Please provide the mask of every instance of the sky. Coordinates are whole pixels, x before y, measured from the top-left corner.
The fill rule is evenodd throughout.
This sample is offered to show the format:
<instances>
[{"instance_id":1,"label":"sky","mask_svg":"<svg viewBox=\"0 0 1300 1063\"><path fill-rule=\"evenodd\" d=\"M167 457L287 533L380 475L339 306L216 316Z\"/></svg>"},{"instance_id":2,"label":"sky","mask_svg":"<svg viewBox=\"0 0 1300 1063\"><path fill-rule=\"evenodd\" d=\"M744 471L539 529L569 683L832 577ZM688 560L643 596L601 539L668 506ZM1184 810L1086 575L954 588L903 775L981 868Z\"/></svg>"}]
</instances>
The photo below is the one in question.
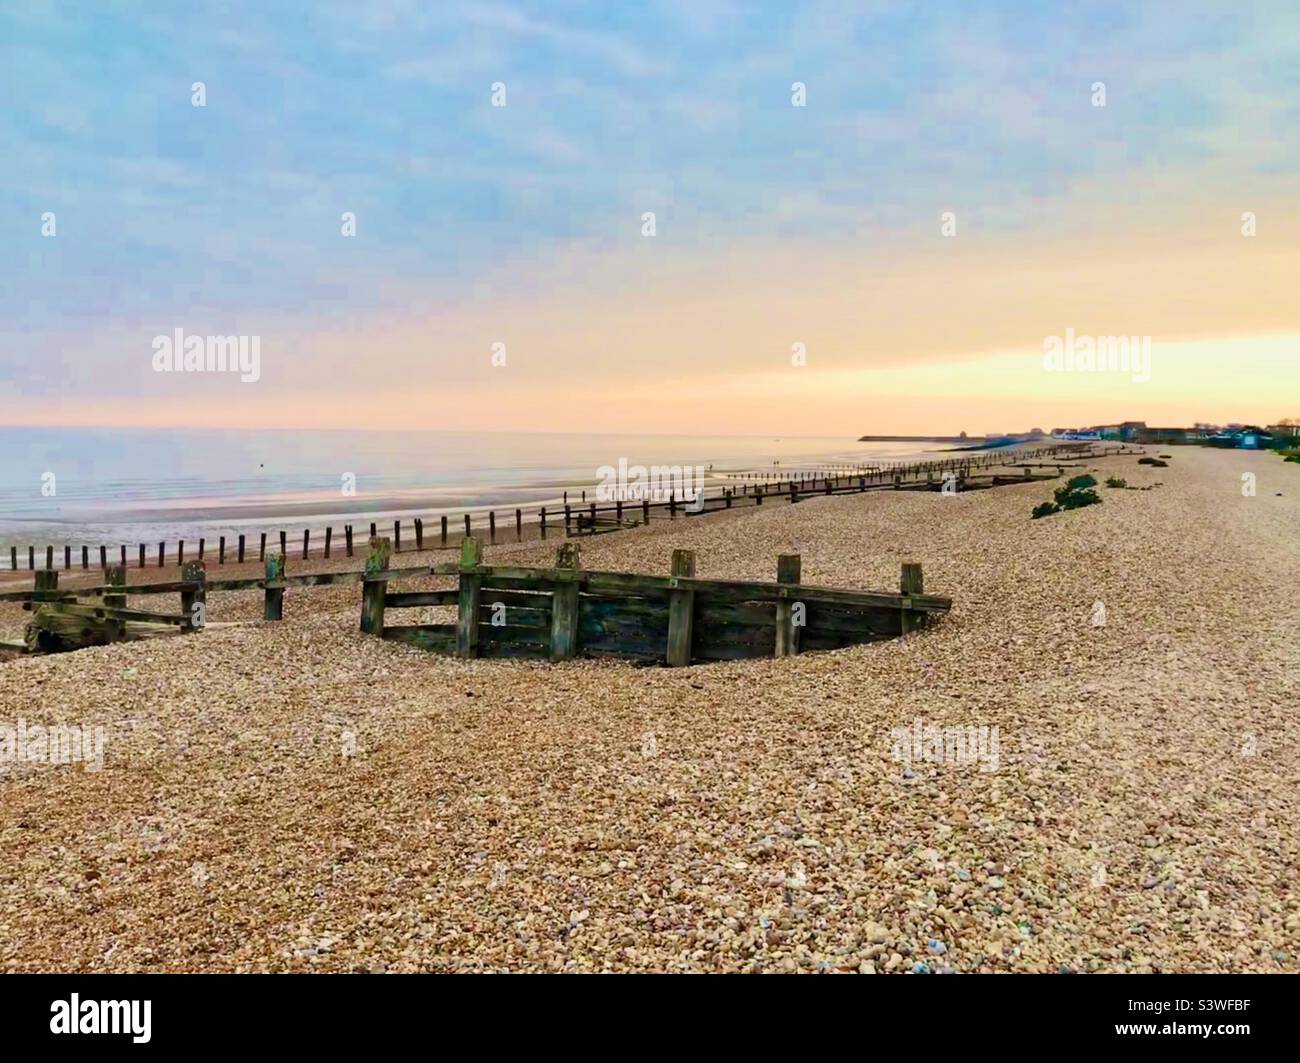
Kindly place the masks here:
<instances>
[{"instance_id":1,"label":"sky","mask_svg":"<svg viewBox=\"0 0 1300 1063\"><path fill-rule=\"evenodd\" d=\"M752 3L699 0L605 3L53 3L0 1L0 424L675 432L802 435L997 432L1134 420L1163 425L1300 418L1300 9L1290 0L1251 2ZM256 336L257 380L230 372L158 372L155 337ZM1123 336L1151 354L1147 368L1049 368L1044 350L1067 335L1088 343Z\"/></svg>"}]
</instances>

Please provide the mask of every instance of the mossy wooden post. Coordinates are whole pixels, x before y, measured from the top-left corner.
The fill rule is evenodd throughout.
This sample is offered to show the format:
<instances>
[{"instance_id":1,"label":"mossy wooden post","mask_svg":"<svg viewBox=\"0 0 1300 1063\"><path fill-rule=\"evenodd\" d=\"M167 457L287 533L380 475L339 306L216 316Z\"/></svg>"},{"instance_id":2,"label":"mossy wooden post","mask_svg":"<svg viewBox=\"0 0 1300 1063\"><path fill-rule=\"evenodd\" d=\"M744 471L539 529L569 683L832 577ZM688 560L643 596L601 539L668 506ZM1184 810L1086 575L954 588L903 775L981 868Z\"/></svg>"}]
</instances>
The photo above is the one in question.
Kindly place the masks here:
<instances>
[{"instance_id":1,"label":"mossy wooden post","mask_svg":"<svg viewBox=\"0 0 1300 1063\"><path fill-rule=\"evenodd\" d=\"M782 657L797 654L799 650L800 634L800 627L795 624L795 602L789 598L783 598L776 603L775 611L776 621L775 646L775 657ZM777 569L777 582L784 585L798 585L801 580L801 557L797 554L779 555Z\"/></svg>"},{"instance_id":2,"label":"mossy wooden post","mask_svg":"<svg viewBox=\"0 0 1300 1063\"><path fill-rule=\"evenodd\" d=\"M114 586L126 586L126 566L122 564L106 566L104 574L105 585ZM103 600L105 606L111 608L126 608L127 600L125 595L106 595Z\"/></svg>"},{"instance_id":3,"label":"mossy wooden post","mask_svg":"<svg viewBox=\"0 0 1300 1063\"><path fill-rule=\"evenodd\" d=\"M676 587L673 579L674 588L669 593L669 616L667 642L667 665L672 666L684 666L690 664L693 626L694 590ZM693 577L695 573L695 553L689 550L674 550L672 557L671 577Z\"/></svg>"},{"instance_id":4,"label":"mossy wooden post","mask_svg":"<svg viewBox=\"0 0 1300 1063\"><path fill-rule=\"evenodd\" d=\"M57 597L58 579L58 571L51 568L41 570L36 570L34 576L34 589L33 602L48 601Z\"/></svg>"},{"instance_id":5,"label":"mossy wooden post","mask_svg":"<svg viewBox=\"0 0 1300 1063\"><path fill-rule=\"evenodd\" d=\"M206 625L206 577L205 566L202 561L191 561L181 566L181 582L198 585L192 589L182 590L180 594L182 614L188 619L191 628L198 629Z\"/></svg>"},{"instance_id":6,"label":"mossy wooden post","mask_svg":"<svg viewBox=\"0 0 1300 1063\"><path fill-rule=\"evenodd\" d=\"M360 626L363 632L382 637L384 621L386 587L387 581L384 575L387 571L391 554L391 541L386 537L372 536L369 541L369 550L365 565L365 579L363 583L362 609Z\"/></svg>"},{"instance_id":7,"label":"mossy wooden post","mask_svg":"<svg viewBox=\"0 0 1300 1063\"><path fill-rule=\"evenodd\" d=\"M286 555L282 553L268 558L265 564L264 619L268 621L277 621L283 618L284 586L275 587L270 585L283 582L286 571Z\"/></svg>"},{"instance_id":8,"label":"mossy wooden post","mask_svg":"<svg viewBox=\"0 0 1300 1063\"><path fill-rule=\"evenodd\" d=\"M457 654L462 657L477 657L480 595L482 577L472 572L462 571L459 577L459 588L457 630ZM460 566L462 570L475 569L481 564L481 544L477 539L468 536L462 541L460 555Z\"/></svg>"},{"instance_id":9,"label":"mossy wooden post","mask_svg":"<svg viewBox=\"0 0 1300 1063\"><path fill-rule=\"evenodd\" d=\"M573 658L577 651L579 608L579 585L576 574L580 566L580 549L577 543L566 543L557 549L556 569L574 570L575 578L571 581L557 583L552 595L552 617L550 655L552 661L559 661Z\"/></svg>"},{"instance_id":10,"label":"mossy wooden post","mask_svg":"<svg viewBox=\"0 0 1300 1063\"><path fill-rule=\"evenodd\" d=\"M922 565L918 563L902 563L900 580L900 593L906 598L901 614L901 630L903 635L918 629L923 623L924 615L911 609L907 596L923 594L923 584Z\"/></svg>"}]
</instances>

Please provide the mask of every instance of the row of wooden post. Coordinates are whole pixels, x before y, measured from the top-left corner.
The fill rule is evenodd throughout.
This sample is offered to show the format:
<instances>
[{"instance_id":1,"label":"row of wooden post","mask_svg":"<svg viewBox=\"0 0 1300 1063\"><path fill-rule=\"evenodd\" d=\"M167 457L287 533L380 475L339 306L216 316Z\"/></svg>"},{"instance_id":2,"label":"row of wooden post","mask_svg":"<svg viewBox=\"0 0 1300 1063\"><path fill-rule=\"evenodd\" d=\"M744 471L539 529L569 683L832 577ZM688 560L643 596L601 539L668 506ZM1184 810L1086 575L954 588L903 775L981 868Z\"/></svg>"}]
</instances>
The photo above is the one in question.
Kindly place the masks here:
<instances>
[{"instance_id":1,"label":"row of wooden post","mask_svg":"<svg viewBox=\"0 0 1300 1063\"><path fill-rule=\"evenodd\" d=\"M925 472L930 483L933 471L956 470L962 478L969 476L972 466L994 465L992 454L980 458L953 459L942 462L887 466L874 472L849 473L833 477L836 481L857 479L859 487L865 490L867 479L891 478L896 488L901 488L905 474ZM742 494L761 506L767 494L766 487L776 487L775 494L787 496L792 503L816 488L818 478L822 480L824 494L832 493L832 476L780 479L775 483L762 483L742 485ZM415 518L413 522L417 550L424 550L423 519ZM495 511L488 513L488 542L498 543ZM523 510L517 507L514 512L516 541L523 539ZM353 529L351 524L344 526L346 556L353 557ZM548 519L546 506L539 509L540 538L547 539ZM245 562L246 536L240 533L236 545L236 561ZM393 550L401 553L401 520L394 520ZM448 516L440 517L440 545L446 548L448 541ZM331 555L333 529L326 526L323 556L328 559ZM220 536L218 543L218 564L225 564L227 536ZM570 505L564 504L564 522L566 533L572 530L573 511ZM303 529L302 558L309 558L310 529ZM260 534L258 561L266 560L267 533ZM46 546L45 569L54 569L54 546ZM1042 452L1035 451L1025 455L1017 455L1017 461L996 463L1002 465L1017 465L1027 458L1039 457ZM99 568L108 570L107 547L100 545L99 550ZM81 569L89 569L90 547L81 546ZM146 544L138 544L138 568L146 567ZM72 569L72 546L64 546L64 570ZM287 532L279 531L280 554L288 556ZM184 566L185 541L180 540L177 547L176 564ZM642 522L649 523L651 502L641 500ZM669 517L674 519L681 504L674 496L669 499ZM11 570L18 571L18 546L10 547ZM159 542L157 556L157 567L165 566L165 543ZM28 546L28 570L36 570L35 548ZM725 489L722 497L726 508L731 507L735 489ZM471 514L464 514L464 535L472 536ZM615 520L621 523L623 518L623 502L616 502ZM204 560L206 539L198 540L198 560ZM127 565L127 545L120 545L120 564ZM376 537L376 523L370 523L370 537ZM598 510L593 501L589 511L594 519ZM1030 473L1026 466L1024 473L1027 479ZM1054 453L1057 448L1050 448L1047 453Z\"/></svg>"}]
</instances>

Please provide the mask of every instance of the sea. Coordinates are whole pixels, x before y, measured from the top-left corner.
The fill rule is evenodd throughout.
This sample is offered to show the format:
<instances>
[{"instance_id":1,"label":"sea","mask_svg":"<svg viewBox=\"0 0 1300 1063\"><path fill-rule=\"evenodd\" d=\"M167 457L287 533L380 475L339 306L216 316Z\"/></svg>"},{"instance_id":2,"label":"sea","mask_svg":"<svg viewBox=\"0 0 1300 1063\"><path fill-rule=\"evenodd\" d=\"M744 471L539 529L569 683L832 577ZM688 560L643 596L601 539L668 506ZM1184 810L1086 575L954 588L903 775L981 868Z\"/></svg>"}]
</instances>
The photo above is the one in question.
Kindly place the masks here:
<instances>
[{"instance_id":1,"label":"sea","mask_svg":"<svg viewBox=\"0 0 1300 1063\"><path fill-rule=\"evenodd\" d=\"M677 465L705 468L706 494L714 494L736 474L814 471L830 464L865 465L926 459L951 449L951 442L861 442L845 437L807 437L422 431L152 429L0 427L0 546L10 547L148 543L294 531L386 519L471 514L522 507L530 519L539 507L593 499L602 466Z\"/></svg>"}]
</instances>

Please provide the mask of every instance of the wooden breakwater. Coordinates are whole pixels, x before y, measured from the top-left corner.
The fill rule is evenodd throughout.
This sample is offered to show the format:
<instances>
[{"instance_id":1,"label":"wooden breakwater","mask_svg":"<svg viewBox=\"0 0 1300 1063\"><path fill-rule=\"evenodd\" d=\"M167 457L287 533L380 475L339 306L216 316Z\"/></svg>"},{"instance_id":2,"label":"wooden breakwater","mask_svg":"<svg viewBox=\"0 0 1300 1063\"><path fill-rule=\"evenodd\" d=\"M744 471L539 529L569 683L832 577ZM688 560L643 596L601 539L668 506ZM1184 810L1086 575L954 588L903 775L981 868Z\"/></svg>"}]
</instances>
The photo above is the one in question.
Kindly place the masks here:
<instances>
[{"instance_id":1,"label":"wooden breakwater","mask_svg":"<svg viewBox=\"0 0 1300 1063\"><path fill-rule=\"evenodd\" d=\"M553 569L483 565L479 541L465 539L458 566L433 566L434 573L456 574L458 586L447 590L396 592L387 590L393 575L384 570L389 548L385 540L374 543L374 569L364 582L361 631L440 653L466 657L517 657L559 661L580 657L609 657L676 666L712 661L791 655L806 650L830 649L895 637L918 629L950 608L950 599L924 593L921 565L903 564L899 592L869 592L801 584L799 554L779 557L775 583L696 579L694 552L674 550L668 576L583 570L576 543L562 545ZM455 605L455 623L389 624L392 610Z\"/></svg>"},{"instance_id":2,"label":"wooden breakwater","mask_svg":"<svg viewBox=\"0 0 1300 1063\"><path fill-rule=\"evenodd\" d=\"M1140 453L1121 446L1100 447L1086 443L1060 443L1028 450L959 456L939 461L848 466L839 464L805 472L741 472L724 474L736 483L703 498L698 508L672 495L666 500L597 503L565 501L560 508L544 506L528 513L517 507L511 511L441 516L427 527L424 518L392 521L393 551L399 554L413 543L416 550L454 550L457 535L484 535L490 544L533 537L568 536L614 531L649 523L652 518L675 519L749 505L796 503L812 496L885 490L976 490L1029 479L1058 476L1072 463L1120 453ZM9 570L61 569L127 567L183 567L188 559L221 565L255 560L261 564L278 553L288 558L291 551L289 533L282 529L269 538L266 532L175 543L95 545L34 547L9 547ZM314 556L328 559L341 548L346 557L354 557L354 542L366 528L342 527L341 545L332 526L295 534L291 544L302 560ZM362 544L378 534L377 522L369 522L369 534Z\"/></svg>"},{"instance_id":3,"label":"wooden breakwater","mask_svg":"<svg viewBox=\"0 0 1300 1063\"><path fill-rule=\"evenodd\" d=\"M57 571L39 571L34 590L3 592L0 600L19 601L34 614L21 643L0 644L7 650L31 653L56 652L168 634L189 634L206 628L206 602L211 592L261 589L266 620L282 620L287 588L360 582L362 589L360 628L366 633L461 657L528 657L558 661L580 656L617 658L676 666L708 661L787 655L896 637L920 628L950 608L950 599L924 593L921 565L904 564L898 592L868 592L802 584L799 555L780 556L775 583L696 579L694 552L674 550L669 576L582 570L576 542L561 545L554 569L483 565L480 540L465 539L458 563L391 568L392 542L373 538L364 570L288 576L282 555L269 560L263 579L209 580L201 562L188 562L182 581L129 585L123 567L113 566L106 584L60 591ZM458 612L454 624L388 624L393 610L453 605ZM178 613L126 608L127 596L173 594L181 597ZM454 589L390 591L389 583L433 576L456 576Z\"/></svg>"}]
</instances>

